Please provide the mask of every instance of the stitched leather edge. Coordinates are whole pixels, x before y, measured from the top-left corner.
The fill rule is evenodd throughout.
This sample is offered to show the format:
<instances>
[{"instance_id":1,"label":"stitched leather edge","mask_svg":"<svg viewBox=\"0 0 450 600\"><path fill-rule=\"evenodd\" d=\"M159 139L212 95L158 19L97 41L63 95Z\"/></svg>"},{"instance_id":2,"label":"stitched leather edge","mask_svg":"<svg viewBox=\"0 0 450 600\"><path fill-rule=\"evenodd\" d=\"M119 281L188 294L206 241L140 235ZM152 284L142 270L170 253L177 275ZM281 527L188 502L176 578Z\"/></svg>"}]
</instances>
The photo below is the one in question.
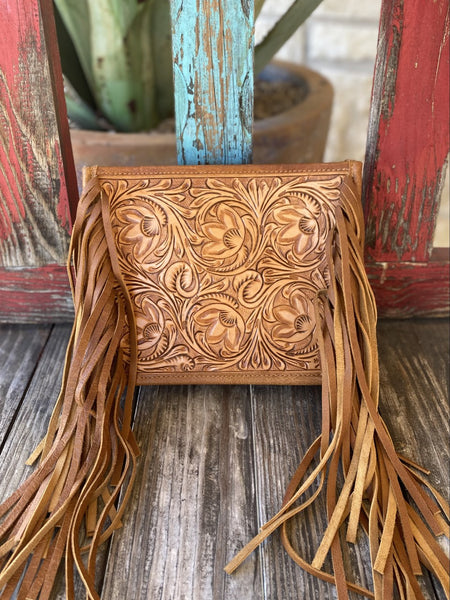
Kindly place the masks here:
<instances>
[{"instance_id":1,"label":"stitched leather edge","mask_svg":"<svg viewBox=\"0 0 450 600\"><path fill-rule=\"evenodd\" d=\"M183 384L196 384L200 385L215 384L225 385L229 384L242 385L320 385L322 380L320 371L308 373L296 372L291 373L270 371L266 372L259 371L255 372L247 371L249 372L214 372L158 373L151 374L145 373L138 373L137 378L137 385L164 384L172 385Z\"/></svg>"}]
</instances>

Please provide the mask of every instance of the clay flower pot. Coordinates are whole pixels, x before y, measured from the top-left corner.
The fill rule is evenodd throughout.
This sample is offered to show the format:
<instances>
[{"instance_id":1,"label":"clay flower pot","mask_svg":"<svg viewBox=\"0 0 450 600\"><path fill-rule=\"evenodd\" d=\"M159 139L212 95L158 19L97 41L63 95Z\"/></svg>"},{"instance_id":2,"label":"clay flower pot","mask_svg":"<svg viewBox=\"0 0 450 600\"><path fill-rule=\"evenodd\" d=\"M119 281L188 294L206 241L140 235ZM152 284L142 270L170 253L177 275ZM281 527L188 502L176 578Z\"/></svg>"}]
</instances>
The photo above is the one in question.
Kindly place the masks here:
<instances>
[{"instance_id":1,"label":"clay flower pot","mask_svg":"<svg viewBox=\"0 0 450 600\"><path fill-rule=\"evenodd\" d=\"M298 103L278 114L254 122L253 137L253 160L254 164L275 163L305 163L318 162L322 160L327 136L332 105L333 91L331 84L323 76L305 67L283 62L275 62L266 67L261 76L263 80L294 81L304 92L304 98ZM71 134L74 156L79 181L81 181L81 170L84 165L125 166L176 164L176 146L174 133L126 133L91 131L72 129Z\"/></svg>"}]
</instances>

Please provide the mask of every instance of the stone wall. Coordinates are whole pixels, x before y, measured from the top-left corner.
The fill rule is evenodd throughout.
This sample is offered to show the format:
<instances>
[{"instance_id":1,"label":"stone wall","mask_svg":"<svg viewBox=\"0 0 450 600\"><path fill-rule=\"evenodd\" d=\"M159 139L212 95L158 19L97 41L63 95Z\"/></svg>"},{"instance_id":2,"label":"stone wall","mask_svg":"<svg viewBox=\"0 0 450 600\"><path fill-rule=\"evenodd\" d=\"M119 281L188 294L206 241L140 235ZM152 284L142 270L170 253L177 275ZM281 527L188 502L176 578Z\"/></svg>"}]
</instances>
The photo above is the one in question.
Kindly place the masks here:
<instances>
[{"instance_id":1,"label":"stone wall","mask_svg":"<svg viewBox=\"0 0 450 600\"><path fill-rule=\"evenodd\" d=\"M381 0L324 0L303 26L294 35L277 54L278 58L302 63L326 76L332 82L335 92L334 104L328 141L324 159L328 161L342 160L347 158L364 159L374 65L378 33L378 25L381 6ZM285 12L293 0L267 0L256 22L256 41L260 40L281 14ZM435 239L435 246L449 246L449 199L448 175L442 197L442 202Z\"/></svg>"}]
</instances>

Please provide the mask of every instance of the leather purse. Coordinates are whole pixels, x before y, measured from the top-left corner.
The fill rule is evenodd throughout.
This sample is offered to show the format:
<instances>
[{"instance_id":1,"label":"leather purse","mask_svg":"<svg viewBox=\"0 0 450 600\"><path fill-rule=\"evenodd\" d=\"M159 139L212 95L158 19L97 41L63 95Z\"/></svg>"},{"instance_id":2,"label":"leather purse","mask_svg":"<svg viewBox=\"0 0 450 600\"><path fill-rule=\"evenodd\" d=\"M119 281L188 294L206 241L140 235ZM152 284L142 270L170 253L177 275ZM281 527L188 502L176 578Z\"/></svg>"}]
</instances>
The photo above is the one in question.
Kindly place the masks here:
<instances>
[{"instance_id":1,"label":"leather purse","mask_svg":"<svg viewBox=\"0 0 450 600\"><path fill-rule=\"evenodd\" d=\"M448 514L447 504L434 489L437 502L423 489L423 478L415 467L398 456L378 411L378 379L375 302L364 271L360 164L350 161L335 164L118 168L93 167L85 170L85 186L72 236L69 270L75 305L75 320L60 394L46 436L30 462L40 456L39 466L15 494L1 505L1 598L11 598L17 586L24 597L48 599L58 566L65 555L67 599L74 598L73 570L75 565L91 598L100 598L95 588L95 557L98 546L118 527L131 488L138 449L130 427L135 385L163 383L277 384L322 384L322 430L292 478L281 510L226 567L229 574L273 531L280 527L284 545L294 560L309 572L336 584L339 598L346 598L348 590L379 599L392 598L395 584L407 598L422 597L416 578L421 562L435 572L445 587L448 583L448 561L433 537L448 529L440 510ZM327 496L328 527L311 565L302 559L289 542L285 522L311 504L323 489ZM373 567L373 592L346 581L339 539L340 529L346 525L348 542L356 539L359 523L368 532ZM321 570L327 553L331 553L334 575ZM338 484L338 464L342 464L344 483Z\"/></svg>"},{"instance_id":2,"label":"leather purse","mask_svg":"<svg viewBox=\"0 0 450 600\"><path fill-rule=\"evenodd\" d=\"M328 276L327 241L335 220L335 208L340 202L355 214L355 222L361 231L360 170L356 164L345 163L341 165L317 165L300 169L294 166L275 167L182 167L122 170L95 167L84 172L87 180L96 177L109 201L110 224L121 273L130 298L136 323L137 347L137 383L142 385L155 383L316 384L321 382L319 351L316 336L315 298L320 290L326 289ZM125 337L121 346L128 357L130 342Z\"/></svg>"}]
</instances>

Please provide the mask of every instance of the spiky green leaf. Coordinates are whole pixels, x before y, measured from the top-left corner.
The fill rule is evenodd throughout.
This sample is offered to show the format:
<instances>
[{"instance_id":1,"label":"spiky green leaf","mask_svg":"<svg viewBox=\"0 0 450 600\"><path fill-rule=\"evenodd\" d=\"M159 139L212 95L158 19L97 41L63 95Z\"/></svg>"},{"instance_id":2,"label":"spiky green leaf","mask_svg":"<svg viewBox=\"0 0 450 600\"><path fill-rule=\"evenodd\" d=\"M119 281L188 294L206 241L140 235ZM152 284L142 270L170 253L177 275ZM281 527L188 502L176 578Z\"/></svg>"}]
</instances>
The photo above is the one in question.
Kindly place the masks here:
<instances>
[{"instance_id":1,"label":"spiky green leaf","mask_svg":"<svg viewBox=\"0 0 450 600\"><path fill-rule=\"evenodd\" d=\"M262 41L255 49L255 73L259 73L275 54L306 20L323 0L295 0L290 7L282 16Z\"/></svg>"}]
</instances>

